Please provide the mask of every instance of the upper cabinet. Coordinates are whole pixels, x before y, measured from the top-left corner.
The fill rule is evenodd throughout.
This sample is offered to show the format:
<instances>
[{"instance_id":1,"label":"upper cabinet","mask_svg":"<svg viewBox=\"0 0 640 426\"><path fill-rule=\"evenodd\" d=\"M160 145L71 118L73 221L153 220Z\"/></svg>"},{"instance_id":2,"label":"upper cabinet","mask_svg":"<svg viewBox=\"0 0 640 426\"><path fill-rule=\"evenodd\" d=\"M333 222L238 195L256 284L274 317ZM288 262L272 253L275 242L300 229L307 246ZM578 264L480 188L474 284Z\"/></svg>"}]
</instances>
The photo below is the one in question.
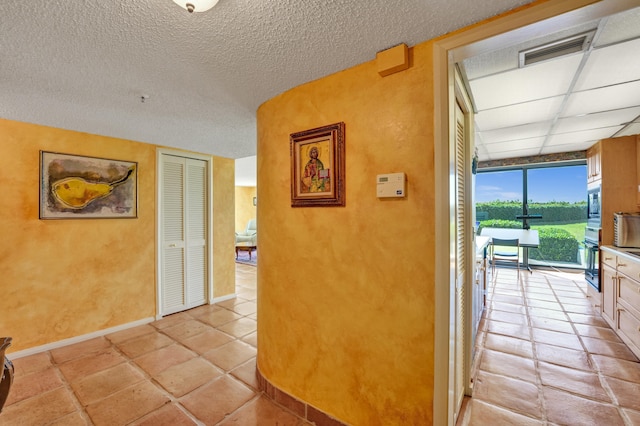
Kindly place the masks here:
<instances>
[{"instance_id":1,"label":"upper cabinet","mask_svg":"<svg viewBox=\"0 0 640 426\"><path fill-rule=\"evenodd\" d=\"M612 245L614 232L613 219L614 212L633 212L638 210L638 205L637 144L637 135L602 139L587 151L588 182L601 185L601 244L606 245Z\"/></svg>"},{"instance_id":2,"label":"upper cabinet","mask_svg":"<svg viewBox=\"0 0 640 426\"><path fill-rule=\"evenodd\" d=\"M591 183L601 179L601 151L600 147L601 143L599 142L587 150L587 173L588 183Z\"/></svg>"}]
</instances>

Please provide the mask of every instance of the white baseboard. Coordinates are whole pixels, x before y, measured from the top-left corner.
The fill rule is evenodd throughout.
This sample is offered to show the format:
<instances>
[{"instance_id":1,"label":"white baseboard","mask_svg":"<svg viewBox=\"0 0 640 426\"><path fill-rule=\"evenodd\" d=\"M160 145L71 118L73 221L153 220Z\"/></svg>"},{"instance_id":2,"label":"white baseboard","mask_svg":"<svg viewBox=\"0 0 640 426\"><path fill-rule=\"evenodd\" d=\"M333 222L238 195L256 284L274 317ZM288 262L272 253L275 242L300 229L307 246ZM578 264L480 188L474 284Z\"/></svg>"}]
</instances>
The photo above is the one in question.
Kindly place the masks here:
<instances>
[{"instance_id":1,"label":"white baseboard","mask_svg":"<svg viewBox=\"0 0 640 426\"><path fill-rule=\"evenodd\" d=\"M214 298L209 300L209 305L214 304L228 300L236 298L238 296L234 293L216 298ZM181 311L173 313L164 315L156 315L155 320L160 320L166 317L167 316L179 313Z\"/></svg>"},{"instance_id":2,"label":"white baseboard","mask_svg":"<svg viewBox=\"0 0 640 426\"><path fill-rule=\"evenodd\" d=\"M210 302L210 304L213 304L222 302L236 298L238 296L234 293L226 295L215 298L213 298Z\"/></svg>"},{"instance_id":3,"label":"white baseboard","mask_svg":"<svg viewBox=\"0 0 640 426\"><path fill-rule=\"evenodd\" d=\"M7 354L9 359L13 360L19 358L32 355L72 344L78 343L95 338L141 325L147 324L154 321L154 317L150 317L106 329L96 331L91 333L62 340L31 348Z\"/></svg>"}]
</instances>

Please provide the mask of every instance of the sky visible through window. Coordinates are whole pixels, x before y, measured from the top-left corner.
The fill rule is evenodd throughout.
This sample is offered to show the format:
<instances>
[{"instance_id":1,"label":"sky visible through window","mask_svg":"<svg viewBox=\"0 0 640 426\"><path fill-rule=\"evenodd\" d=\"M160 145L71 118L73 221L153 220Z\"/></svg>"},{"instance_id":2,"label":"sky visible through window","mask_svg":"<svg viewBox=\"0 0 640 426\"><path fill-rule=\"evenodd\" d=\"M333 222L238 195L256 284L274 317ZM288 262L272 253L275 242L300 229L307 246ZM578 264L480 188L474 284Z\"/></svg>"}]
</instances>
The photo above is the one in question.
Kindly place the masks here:
<instances>
[{"instance_id":1,"label":"sky visible through window","mask_svg":"<svg viewBox=\"0 0 640 426\"><path fill-rule=\"evenodd\" d=\"M576 166L552 167L533 169L529 169L527 177L528 185L528 198L530 202L545 202L556 201L575 202L586 201L587 195L587 169L585 164ZM505 201L522 201L522 170L509 170L507 171L480 173L476 174L476 202Z\"/></svg>"}]
</instances>

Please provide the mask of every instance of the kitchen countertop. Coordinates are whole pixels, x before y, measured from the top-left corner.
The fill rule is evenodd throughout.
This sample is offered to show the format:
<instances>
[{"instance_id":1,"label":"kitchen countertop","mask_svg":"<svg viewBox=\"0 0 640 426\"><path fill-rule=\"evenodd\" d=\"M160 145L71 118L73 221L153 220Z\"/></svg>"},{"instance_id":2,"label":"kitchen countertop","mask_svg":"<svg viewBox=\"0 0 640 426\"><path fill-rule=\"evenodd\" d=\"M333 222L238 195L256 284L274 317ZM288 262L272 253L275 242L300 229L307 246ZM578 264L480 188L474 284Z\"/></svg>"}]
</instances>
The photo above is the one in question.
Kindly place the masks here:
<instances>
[{"instance_id":1,"label":"kitchen countertop","mask_svg":"<svg viewBox=\"0 0 640 426\"><path fill-rule=\"evenodd\" d=\"M491 240L491 238L489 237L479 235L475 237L476 251L476 255L483 255L482 251L487 247Z\"/></svg>"},{"instance_id":2,"label":"kitchen countertop","mask_svg":"<svg viewBox=\"0 0 640 426\"><path fill-rule=\"evenodd\" d=\"M606 245L599 247L603 250L608 251L614 254L622 256L628 259L633 261L640 262L640 248L626 248Z\"/></svg>"}]
</instances>

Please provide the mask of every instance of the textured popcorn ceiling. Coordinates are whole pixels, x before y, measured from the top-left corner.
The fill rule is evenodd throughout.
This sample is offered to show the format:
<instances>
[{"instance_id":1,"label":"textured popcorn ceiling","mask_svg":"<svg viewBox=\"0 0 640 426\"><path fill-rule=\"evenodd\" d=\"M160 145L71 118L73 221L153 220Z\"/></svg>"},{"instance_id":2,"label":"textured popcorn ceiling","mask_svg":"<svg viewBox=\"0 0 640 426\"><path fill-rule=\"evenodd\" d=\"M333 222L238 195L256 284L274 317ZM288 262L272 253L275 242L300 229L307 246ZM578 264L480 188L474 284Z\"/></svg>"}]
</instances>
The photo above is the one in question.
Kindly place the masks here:
<instances>
[{"instance_id":1,"label":"textured popcorn ceiling","mask_svg":"<svg viewBox=\"0 0 640 426\"><path fill-rule=\"evenodd\" d=\"M525 0L497 0L476 2L461 0L222 0L209 12L189 14L170 0L1 0L0 8L0 117L15 120L181 148L233 158L256 155L255 112L261 103L290 88L375 58L376 52L403 42L411 46L529 2Z\"/></svg>"}]
</instances>

